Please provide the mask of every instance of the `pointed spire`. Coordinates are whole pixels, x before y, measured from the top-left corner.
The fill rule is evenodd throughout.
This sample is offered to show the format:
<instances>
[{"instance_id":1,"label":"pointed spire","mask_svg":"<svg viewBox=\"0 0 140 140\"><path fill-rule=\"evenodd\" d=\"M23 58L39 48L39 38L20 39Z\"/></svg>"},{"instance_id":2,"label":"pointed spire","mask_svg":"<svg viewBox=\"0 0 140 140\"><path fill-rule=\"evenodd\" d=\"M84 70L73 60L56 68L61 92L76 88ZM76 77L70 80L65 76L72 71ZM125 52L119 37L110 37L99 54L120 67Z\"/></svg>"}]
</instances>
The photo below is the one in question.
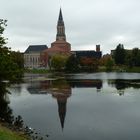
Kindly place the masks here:
<instances>
[{"instance_id":1,"label":"pointed spire","mask_svg":"<svg viewBox=\"0 0 140 140\"><path fill-rule=\"evenodd\" d=\"M64 129L65 118L66 114L66 109L67 99L63 99L61 102L61 100L57 100L58 105L58 109L60 121L62 130Z\"/></svg>"},{"instance_id":2,"label":"pointed spire","mask_svg":"<svg viewBox=\"0 0 140 140\"><path fill-rule=\"evenodd\" d=\"M60 7L60 9L58 21L63 21L62 11Z\"/></svg>"},{"instance_id":3,"label":"pointed spire","mask_svg":"<svg viewBox=\"0 0 140 140\"><path fill-rule=\"evenodd\" d=\"M58 25L63 26L64 26L64 24L62 12L61 8L60 8L58 20Z\"/></svg>"},{"instance_id":4,"label":"pointed spire","mask_svg":"<svg viewBox=\"0 0 140 140\"><path fill-rule=\"evenodd\" d=\"M65 28L64 21L63 20L62 11L60 7L60 10L57 24L57 31L56 40L66 41Z\"/></svg>"}]
</instances>

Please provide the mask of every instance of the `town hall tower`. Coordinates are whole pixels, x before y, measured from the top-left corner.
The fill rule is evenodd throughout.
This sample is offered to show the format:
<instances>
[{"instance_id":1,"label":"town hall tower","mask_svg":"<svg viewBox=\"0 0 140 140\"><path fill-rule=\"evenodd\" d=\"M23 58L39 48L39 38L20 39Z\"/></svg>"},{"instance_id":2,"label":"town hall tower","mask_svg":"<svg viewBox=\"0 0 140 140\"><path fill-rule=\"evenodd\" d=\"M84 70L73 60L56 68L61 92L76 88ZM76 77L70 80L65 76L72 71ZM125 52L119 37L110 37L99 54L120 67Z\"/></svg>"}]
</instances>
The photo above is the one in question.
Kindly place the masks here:
<instances>
[{"instance_id":1,"label":"town hall tower","mask_svg":"<svg viewBox=\"0 0 140 140\"><path fill-rule=\"evenodd\" d=\"M51 48L54 47L52 48L62 49L63 52L70 53L71 49L71 44L66 41L65 29L65 25L63 19L62 11L60 7L59 18L58 16L57 27L56 41L51 44Z\"/></svg>"},{"instance_id":2,"label":"town hall tower","mask_svg":"<svg viewBox=\"0 0 140 140\"><path fill-rule=\"evenodd\" d=\"M59 19L58 17L57 27L57 31L56 40L61 40L66 41L65 28L65 27L64 23L61 9L60 8Z\"/></svg>"}]
</instances>

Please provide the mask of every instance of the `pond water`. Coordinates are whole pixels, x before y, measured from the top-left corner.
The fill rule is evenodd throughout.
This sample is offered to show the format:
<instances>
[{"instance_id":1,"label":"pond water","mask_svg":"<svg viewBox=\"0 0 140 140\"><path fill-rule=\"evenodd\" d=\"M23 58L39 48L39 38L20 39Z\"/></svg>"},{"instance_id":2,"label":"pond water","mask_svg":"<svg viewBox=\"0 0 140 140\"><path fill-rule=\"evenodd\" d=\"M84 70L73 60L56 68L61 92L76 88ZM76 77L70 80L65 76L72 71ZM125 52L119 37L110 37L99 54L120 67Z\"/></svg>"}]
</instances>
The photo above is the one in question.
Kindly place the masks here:
<instances>
[{"instance_id":1,"label":"pond water","mask_svg":"<svg viewBox=\"0 0 140 140\"><path fill-rule=\"evenodd\" d=\"M9 97L10 104L9 105L13 112L14 116L22 116L24 123L36 131L45 140L112 140L136 140L140 139L140 74L134 73L97 73L91 74L85 73L83 74L75 74L65 75L55 79L55 77L48 77L48 75L26 74L24 78L24 83L11 85L8 90L12 93Z\"/></svg>"}]
</instances>

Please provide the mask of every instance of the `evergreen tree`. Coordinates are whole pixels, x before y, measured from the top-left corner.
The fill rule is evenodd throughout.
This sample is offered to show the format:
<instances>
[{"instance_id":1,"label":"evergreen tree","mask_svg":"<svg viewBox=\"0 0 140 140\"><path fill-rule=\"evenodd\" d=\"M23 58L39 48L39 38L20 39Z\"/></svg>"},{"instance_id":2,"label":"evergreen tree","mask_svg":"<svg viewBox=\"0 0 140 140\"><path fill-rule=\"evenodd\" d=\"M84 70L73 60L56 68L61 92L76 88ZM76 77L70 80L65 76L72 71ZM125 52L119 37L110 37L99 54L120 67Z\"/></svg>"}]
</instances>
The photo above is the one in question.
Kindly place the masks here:
<instances>
[{"instance_id":1,"label":"evergreen tree","mask_svg":"<svg viewBox=\"0 0 140 140\"><path fill-rule=\"evenodd\" d=\"M116 47L114 55L114 59L116 64L124 64L125 62L125 56L126 54L123 44L120 44Z\"/></svg>"},{"instance_id":2,"label":"evergreen tree","mask_svg":"<svg viewBox=\"0 0 140 140\"><path fill-rule=\"evenodd\" d=\"M135 66L140 66L140 50L138 48L134 48L132 51L132 57L131 55L132 60L130 61L132 61L132 65Z\"/></svg>"}]
</instances>

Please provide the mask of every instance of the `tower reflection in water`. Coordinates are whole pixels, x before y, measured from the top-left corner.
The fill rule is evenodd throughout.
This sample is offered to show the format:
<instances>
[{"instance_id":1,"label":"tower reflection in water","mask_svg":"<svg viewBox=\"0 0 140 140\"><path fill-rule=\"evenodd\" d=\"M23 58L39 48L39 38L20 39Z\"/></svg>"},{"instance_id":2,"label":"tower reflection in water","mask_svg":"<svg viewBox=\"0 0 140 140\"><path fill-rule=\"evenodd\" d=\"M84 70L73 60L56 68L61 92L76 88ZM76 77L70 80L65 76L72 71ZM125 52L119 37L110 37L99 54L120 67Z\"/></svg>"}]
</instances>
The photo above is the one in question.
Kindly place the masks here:
<instances>
[{"instance_id":1,"label":"tower reflection in water","mask_svg":"<svg viewBox=\"0 0 140 140\"><path fill-rule=\"evenodd\" d=\"M83 80L67 80L63 79L65 80L49 80L37 82L31 82L27 89L31 94L51 94L53 98L55 98L57 100L58 108L58 112L61 125L62 130L64 129L65 117L66 117L67 107L67 102L68 98L72 95L72 88L96 88L97 90L97 92L101 90L102 86L102 81L100 80L87 80L89 79Z\"/></svg>"}]
</instances>

